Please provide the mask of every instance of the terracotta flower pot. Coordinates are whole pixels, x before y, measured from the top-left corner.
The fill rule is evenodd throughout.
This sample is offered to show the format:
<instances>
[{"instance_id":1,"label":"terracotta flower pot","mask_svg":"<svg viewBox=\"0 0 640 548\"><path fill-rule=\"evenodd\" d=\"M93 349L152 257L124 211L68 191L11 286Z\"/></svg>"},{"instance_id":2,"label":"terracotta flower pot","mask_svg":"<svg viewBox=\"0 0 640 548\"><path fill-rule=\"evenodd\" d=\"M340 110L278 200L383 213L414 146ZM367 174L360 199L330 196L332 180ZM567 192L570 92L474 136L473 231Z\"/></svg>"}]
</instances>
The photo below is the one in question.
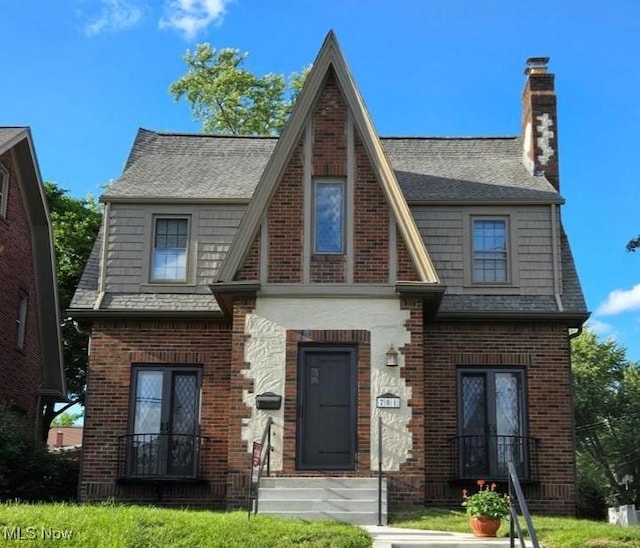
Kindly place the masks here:
<instances>
[{"instance_id":1,"label":"terracotta flower pot","mask_svg":"<svg viewBox=\"0 0 640 548\"><path fill-rule=\"evenodd\" d=\"M470 518L470 524L475 536L480 537L496 537L496 534L501 524L501 518L493 518L485 516L474 516Z\"/></svg>"}]
</instances>

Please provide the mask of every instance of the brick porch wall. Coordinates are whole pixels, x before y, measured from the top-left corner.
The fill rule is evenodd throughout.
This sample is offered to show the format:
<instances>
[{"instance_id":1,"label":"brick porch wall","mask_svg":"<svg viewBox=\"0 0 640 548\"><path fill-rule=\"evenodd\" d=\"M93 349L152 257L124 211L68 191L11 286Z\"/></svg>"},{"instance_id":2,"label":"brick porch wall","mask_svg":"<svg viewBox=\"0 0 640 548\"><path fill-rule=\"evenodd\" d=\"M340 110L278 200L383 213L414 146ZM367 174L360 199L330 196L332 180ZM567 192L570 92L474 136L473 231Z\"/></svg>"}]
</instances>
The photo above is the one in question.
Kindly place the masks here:
<instances>
[{"instance_id":1,"label":"brick porch wall","mask_svg":"<svg viewBox=\"0 0 640 548\"><path fill-rule=\"evenodd\" d=\"M226 498L227 462L229 431L229 397L231 342L231 329L228 323L209 321L159 321L99 321L94 323L91 338L91 355L88 376L88 393L85 411L85 421L79 497L83 501L97 501L112 497L129 502L212 507L223 506ZM201 435L206 438L202 464L206 485L175 484L158 489L155 485L117 485L118 464L117 449L118 436L129 433L132 366L140 364L202 366Z\"/></svg>"},{"instance_id":2,"label":"brick porch wall","mask_svg":"<svg viewBox=\"0 0 640 548\"><path fill-rule=\"evenodd\" d=\"M502 367L519 367L525 370L528 411L528 436L539 439L539 485L526 486L525 495L531 511L545 513L573 514L575 510L576 485L569 342L567 326L563 324L507 323L495 324L428 322L424 334L425 362L425 427L426 504L459 506L461 486L449 483L453 473L452 451L448 440L457 434L458 407L456 370L459 366Z\"/></svg>"}]
</instances>

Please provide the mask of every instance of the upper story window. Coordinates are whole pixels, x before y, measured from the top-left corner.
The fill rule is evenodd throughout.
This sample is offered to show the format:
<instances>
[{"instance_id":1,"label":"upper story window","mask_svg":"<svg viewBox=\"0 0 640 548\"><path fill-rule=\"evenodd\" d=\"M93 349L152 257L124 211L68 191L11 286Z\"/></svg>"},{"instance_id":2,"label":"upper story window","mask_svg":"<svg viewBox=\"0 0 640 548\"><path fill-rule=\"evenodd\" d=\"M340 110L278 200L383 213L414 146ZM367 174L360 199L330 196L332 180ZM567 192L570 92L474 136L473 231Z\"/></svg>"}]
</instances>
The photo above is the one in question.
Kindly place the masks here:
<instances>
[{"instance_id":1,"label":"upper story window","mask_svg":"<svg viewBox=\"0 0 640 548\"><path fill-rule=\"evenodd\" d=\"M26 327L27 305L27 296L23 293L19 293L16 322L16 348L21 350L24 349L25 343Z\"/></svg>"},{"instance_id":2,"label":"upper story window","mask_svg":"<svg viewBox=\"0 0 640 548\"><path fill-rule=\"evenodd\" d=\"M472 283L505 283L509 282L508 259L508 227L506 218L472 218Z\"/></svg>"},{"instance_id":3,"label":"upper story window","mask_svg":"<svg viewBox=\"0 0 640 548\"><path fill-rule=\"evenodd\" d=\"M314 253L321 254L339 254L344 252L345 218L345 183L341 180L314 180Z\"/></svg>"},{"instance_id":4,"label":"upper story window","mask_svg":"<svg viewBox=\"0 0 640 548\"><path fill-rule=\"evenodd\" d=\"M0 218L6 218L6 213L8 197L8 191L9 175L7 171L0 165Z\"/></svg>"},{"instance_id":5,"label":"upper story window","mask_svg":"<svg viewBox=\"0 0 640 548\"><path fill-rule=\"evenodd\" d=\"M187 282L187 259L189 236L189 217L155 217L154 222L154 236L151 281L168 281Z\"/></svg>"}]
</instances>

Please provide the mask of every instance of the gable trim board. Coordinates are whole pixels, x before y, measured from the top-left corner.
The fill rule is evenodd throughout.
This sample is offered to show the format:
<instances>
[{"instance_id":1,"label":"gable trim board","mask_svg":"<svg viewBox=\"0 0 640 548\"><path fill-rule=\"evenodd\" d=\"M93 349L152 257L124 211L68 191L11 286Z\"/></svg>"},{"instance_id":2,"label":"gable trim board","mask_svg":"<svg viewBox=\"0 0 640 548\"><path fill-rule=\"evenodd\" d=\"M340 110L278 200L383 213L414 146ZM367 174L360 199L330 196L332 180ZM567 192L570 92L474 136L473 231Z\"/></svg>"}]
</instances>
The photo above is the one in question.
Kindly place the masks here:
<instances>
[{"instance_id":1,"label":"gable trim board","mask_svg":"<svg viewBox=\"0 0 640 548\"><path fill-rule=\"evenodd\" d=\"M369 155L381 185L421 280L425 282L438 284L439 280L392 169L341 52L335 35L332 30L327 36L303 87L290 118L279 139L256 188L254 195L229 251L219 271L216 281L231 281L240 267L264 218L264 213L273 196L294 147L298 142L329 71L333 69L340 88Z\"/></svg>"}]
</instances>

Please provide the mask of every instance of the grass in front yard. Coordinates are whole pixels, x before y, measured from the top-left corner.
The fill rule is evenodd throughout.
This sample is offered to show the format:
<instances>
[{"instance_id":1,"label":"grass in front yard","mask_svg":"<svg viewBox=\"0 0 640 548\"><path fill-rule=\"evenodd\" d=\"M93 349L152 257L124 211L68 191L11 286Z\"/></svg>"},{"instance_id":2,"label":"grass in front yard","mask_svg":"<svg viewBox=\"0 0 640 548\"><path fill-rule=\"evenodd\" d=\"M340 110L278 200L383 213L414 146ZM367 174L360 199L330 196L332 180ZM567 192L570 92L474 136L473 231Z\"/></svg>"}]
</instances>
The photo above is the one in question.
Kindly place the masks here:
<instances>
[{"instance_id":1,"label":"grass in front yard","mask_svg":"<svg viewBox=\"0 0 640 548\"><path fill-rule=\"evenodd\" d=\"M540 543L547 548L640 548L640 526L632 527L622 527L601 522L563 517L539 516L533 516L532 520ZM427 508L422 510L397 514L390 516L390 526L399 527L470 533L469 518L463 510ZM498 535L504 537L508 536L509 529L508 520L503 519ZM524 519L520 519L521 526L526 530Z\"/></svg>"},{"instance_id":2,"label":"grass in front yard","mask_svg":"<svg viewBox=\"0 0 640 548\"><path fill-rule=\"evenodd\" d=\"M23 544L18 538L29 541L25 546L52 546L51 541L58 540L63 546L124 548L161 547L194 547L199 546L233 548L262 548L299 546L325 548L362 548L371 546L371 539L361 528L330 522L309 522L257 516L248 519L246 512L218 512L162 509L150 507L114 505L15 504L0 503L0 546L14 546Z\"/></svg>"}]
</instances>

